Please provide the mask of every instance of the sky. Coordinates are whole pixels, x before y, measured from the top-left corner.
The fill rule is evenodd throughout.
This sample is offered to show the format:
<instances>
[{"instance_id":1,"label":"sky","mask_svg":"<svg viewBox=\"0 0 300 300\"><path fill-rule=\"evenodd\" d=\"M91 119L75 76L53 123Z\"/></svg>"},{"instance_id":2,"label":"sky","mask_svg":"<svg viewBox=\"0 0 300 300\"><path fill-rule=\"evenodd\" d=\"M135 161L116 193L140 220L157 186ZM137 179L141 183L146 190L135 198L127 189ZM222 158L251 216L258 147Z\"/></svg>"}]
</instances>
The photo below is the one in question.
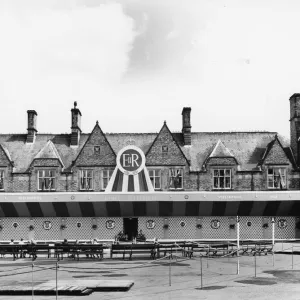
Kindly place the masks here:
<instances>
[{"instance_id":1,"label":"sky","mask_svg":"<svg viewBox=\"0 0 300 300\"><path fill-rule=\"evenodd\" d=\"M97 121L104 132L159 132L165 120L171 131L182 131L182 107L191 107L191 123L193 132L246 131L276 131L289 138L289 96L300 91L300 44L299 40L300 24L300 1L256 0L122 0L118 1L102 0L0 0L0 133L27 133L27 109L37 110L37 129L39 133L71 133L71 109L75 100L82 114L81 128L84 133L91 132Z\"/></svg>"}]
</instances>

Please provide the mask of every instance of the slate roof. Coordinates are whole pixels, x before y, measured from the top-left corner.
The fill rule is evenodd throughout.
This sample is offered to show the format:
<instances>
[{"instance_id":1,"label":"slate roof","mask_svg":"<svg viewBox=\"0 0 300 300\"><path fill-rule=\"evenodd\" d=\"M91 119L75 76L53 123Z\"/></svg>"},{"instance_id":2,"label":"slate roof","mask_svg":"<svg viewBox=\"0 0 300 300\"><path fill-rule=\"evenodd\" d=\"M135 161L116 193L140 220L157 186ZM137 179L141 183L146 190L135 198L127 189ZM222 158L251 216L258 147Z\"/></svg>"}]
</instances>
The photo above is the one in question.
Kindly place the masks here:
<instances>
[{"instance_id":1,"label":"slate roof","mask_svg":"<svg viewBox=\"0 0 300 300\"><path fill-rule=\"evenodd\" d=\"M224 145L236 159L239 165L241 170L255 170L258 164L261 160L269 143L275 139L276 132L192 132L192 146L184 146L182 133L173 133L174 138L191 164L190 171L200 171L205 160L212 152L219 140L224 144ZM42 134L38 133L33 144L26 144L26 134L6 134L0 135L0 142L9 154L9 156L14 163L15 168L15 172L26 172L34 158L46 145L49 140L51 140L57 151L67 171L68 170L88 138L89 134L82 133L80 137L79 147L75 148L70 148L70 134ZM125 146L129 144L133 144L142 149L146 154L156 137L158 133L105 133L106 137L116 154ZM282 143L285 151L293 163L293 157L290 149L287 144Z\"/></svg>"}]
</instances>

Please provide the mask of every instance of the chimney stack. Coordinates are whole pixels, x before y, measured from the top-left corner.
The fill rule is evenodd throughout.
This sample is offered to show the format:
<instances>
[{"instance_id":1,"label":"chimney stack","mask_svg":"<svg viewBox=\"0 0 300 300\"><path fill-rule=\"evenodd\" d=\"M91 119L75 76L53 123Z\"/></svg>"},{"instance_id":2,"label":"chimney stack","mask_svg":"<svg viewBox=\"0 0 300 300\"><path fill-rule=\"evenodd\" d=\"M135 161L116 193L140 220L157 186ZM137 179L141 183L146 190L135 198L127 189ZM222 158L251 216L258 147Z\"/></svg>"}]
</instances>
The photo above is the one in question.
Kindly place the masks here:
<instances>
[{"instance_id":1,"label":"chimney stack","mask_svg":"<svg viewBox=\"0 0 300 300\"><path fill-rule=\"evenodd\" d=\"M26 143L34 143L37 131L37 112L34 110L29 110L27 111L28 117L28 125L27 132L28 130L27 136Z\"/></svg>"},{"instance_id":2,"label":"chimney stack","mask_svg":"<svg viewBox=\"0 0 300 300\"><path fill-rule=\"evenodd\" d=\"M71 110L71 144L70 142L71 147L78 147L79 143L80 136L81 130L81 116L82 116L80 111L77 107L77 103L75 100L74 104L74 108L72 109Z\"/></svg>"},{"instance_id":3,"label":"chimney stack","mask_svg":"<svg viewBox=\"0 0 300 300\"><path fill-rule=\"evenodd\" d=\"M291 96L289 100L290 100L290 143L297 165L299 165L300 161L300 150L299 148L300 144L299 140L300 134L300 94L296 93Z\"/></svg>"},{"instance_id":4,"label":"chimney stack","mask_svg":"<svg viewBox=\"0 0 300 300\"><path fill-rule=\"evenodd\" d=\"M184 143L184 145L190 146L191 144L191 125L190 118L191 108L189 107L184 107L182 111L182 131Z\"/></svg>"}]
</instances>

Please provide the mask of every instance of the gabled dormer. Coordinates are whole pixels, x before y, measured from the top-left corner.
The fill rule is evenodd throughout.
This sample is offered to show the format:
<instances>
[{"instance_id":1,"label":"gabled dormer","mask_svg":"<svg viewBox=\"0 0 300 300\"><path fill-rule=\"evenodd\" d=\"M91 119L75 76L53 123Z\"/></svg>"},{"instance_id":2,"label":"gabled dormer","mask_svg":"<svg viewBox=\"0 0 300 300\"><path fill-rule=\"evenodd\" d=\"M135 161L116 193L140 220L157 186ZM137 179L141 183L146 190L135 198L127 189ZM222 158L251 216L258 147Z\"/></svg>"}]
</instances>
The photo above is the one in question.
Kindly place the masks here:
<instances>
[{"instance_id":1,"label":"gabled dormer","mask_svg":"<svg viewBox=\"0 0 300 300\"><path fill-rule=\"evenodd\" d=\"M208 165L211 166L225 166L223 165L233 166L238 165L238 163L233 153L225 146L221 140L218 140L217 144L215 146L211 152L208 156L203 164L204 168Z\"/></svg>"},{"instance_id":2,"label":"gabled dormer","mask_svg":"<svg viewBox=\"0 0 300 300\"><path fill-rule=\"evenodd\" d=\"M277 135L275 135L274 140L273 140L268 144L264 154L261 161L260 165L289 165L292 163L291 162Z\"/></svg>"},{"instance_id":3,"label":"gabled dormer","mask_svg":"<svg viewBox=\"0 0 300 300\"><path fill-rule=\"evenodd\" d=\"M73 165L80 166L88 167L95 166L116 166L116 155L105 135L102 131L97 121L95 126L84 145L78 155L73 164Z\"/></svg>"},{"instance_id":4,"label":"gabled dormer","mask_svg":"<svg viewBox=\"0 0 300 300\"><path fill-rule=\"evenodd\" d=\"M292 168L294 164L290 160L285 149L283 147L277 135L276 135L274 139L268 144L264 154L261 161L260 165L265 173L265 175L267 178L267 189L287 189L289 180L288 177L288 170Z\"/></svg>"},{"instance_id":5,"label":"gabled dormer","mask_svg":"<svg viewBox=\"0 0 300 300\"><path fill-rule=\"evenodd\" d=\"M64 169L65 167L60 155L59 154L55 146L51 140L49 140L46 144L37 154L34 158L31 164L31 166L36 166L34 167L41 166L46 167L59 166L59 165Z\"/></svg>"},{"instance_id":6,"label":"gabled dormer","mask_svg":"<svg viewBox=\"0 0 300 300\"><path fill-rule=\"evenodd\" d=\"M165 121L160 131L157 135L151 146L146 154L146 164L150 166L166 166L183 165L181 166L189 165L189 162L175 139L174 138Z\"/></svg>"},{"instance_id":7,"label":"gabled dormer","mask_svg":"<svg viewBox=\"0 0 300 300\"><path fill-rule=\"evenodd\" d=\"M10 166L13 167L13 162L10 156L9 152L5 146L1 144L0 145L0 167L6 167Z\"/></svg>"}]
</instances>

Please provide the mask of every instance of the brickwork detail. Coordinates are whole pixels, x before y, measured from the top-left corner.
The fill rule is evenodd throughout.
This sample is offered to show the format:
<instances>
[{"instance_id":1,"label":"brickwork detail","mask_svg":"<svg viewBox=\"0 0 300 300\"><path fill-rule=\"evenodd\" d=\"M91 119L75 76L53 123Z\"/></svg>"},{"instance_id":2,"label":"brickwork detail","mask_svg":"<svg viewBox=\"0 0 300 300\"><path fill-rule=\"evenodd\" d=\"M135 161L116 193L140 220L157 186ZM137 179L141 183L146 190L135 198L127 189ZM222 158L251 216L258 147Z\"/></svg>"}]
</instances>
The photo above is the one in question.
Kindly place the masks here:
<instances>
[{"instance_id":1,"label":"brickwork detail","mask_svg":"<svg viewBox=\"0 0 300 300\"><path fill-rule=\"evenodd\" d=\"M76 160L75 165L80 166L114 166L116 163L116 156L100 127L96 125L83 148L79 154Z\"/></svg>"},{"instance_id":2,"label":"brickwork detail","mask_svg":"<svg viewBox=\"0 0 300 300\"><path fill-rule=\"evenodd\" d=\"M186 159L179 147L175 141L171 133L166 124L164 124L161 130L158 134L149 151L146 155L146 165L150 166L153 165L159 165L163 166L168 165L186 165L187 163ZM163 153L162 146L167 146L168 148L167 153Z\"/></svg>"},{"instance_id":3,"label":"brickwork detail","mask_svg":"<svg viewBox=\"0 0 300 300\"><path fill-rule=\"evenodd\" d=\"M284 151L279 143L277 139L276 139L272 147L268 153L264 160L264 164L290 164L290 162Z\"/></svg>"}]
</instances>

